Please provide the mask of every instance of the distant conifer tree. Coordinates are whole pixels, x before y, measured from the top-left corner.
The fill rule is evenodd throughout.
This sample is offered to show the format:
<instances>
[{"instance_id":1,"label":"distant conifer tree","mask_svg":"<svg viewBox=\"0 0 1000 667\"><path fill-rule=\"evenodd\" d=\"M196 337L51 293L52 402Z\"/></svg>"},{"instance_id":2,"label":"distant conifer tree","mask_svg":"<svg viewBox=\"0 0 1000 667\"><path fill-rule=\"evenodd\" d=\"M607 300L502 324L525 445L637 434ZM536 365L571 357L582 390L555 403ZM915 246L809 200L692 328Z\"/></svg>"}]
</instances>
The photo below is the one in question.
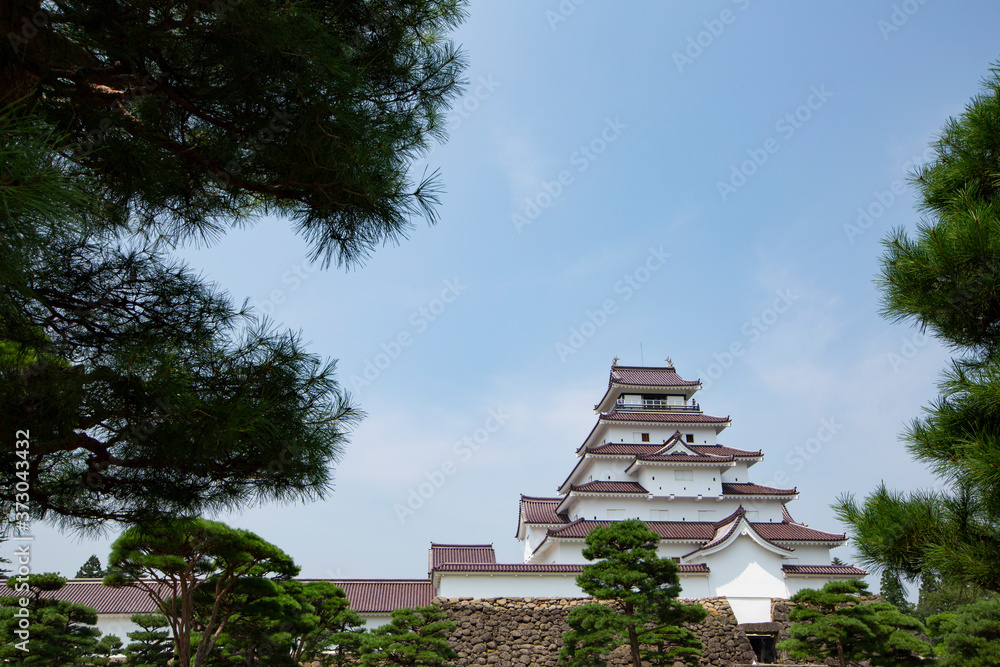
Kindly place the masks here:
<instances>
[{"instance_id":1,"label":"distant conifer tree","mask_svg":"<svg viewBox=\"0 0 1000 667\"><path fill-rule=\"evenodd\" d=\"M97 555L95 554L90 557L79 569L76 574L76 578L103 578L106 574Z\"/></svg>"}]
</instances>

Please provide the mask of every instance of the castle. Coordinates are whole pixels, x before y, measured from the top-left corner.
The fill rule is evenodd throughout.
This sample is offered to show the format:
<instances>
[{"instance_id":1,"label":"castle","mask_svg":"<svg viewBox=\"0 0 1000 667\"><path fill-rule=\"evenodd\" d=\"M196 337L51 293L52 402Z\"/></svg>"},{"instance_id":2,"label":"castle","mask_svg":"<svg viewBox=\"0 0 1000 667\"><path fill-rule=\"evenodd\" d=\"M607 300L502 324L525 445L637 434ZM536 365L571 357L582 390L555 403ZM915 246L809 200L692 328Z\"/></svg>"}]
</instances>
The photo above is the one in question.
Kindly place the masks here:
<instances>
[{"instance_id":1,"label":"castle","mask_svg":"<svg viewBox=\"0 0 1000 667\"><path fill-rule=\"evenodd\" d=\"M558 487L556 497L521 496L516 538L524 544L524 563L497 564L490 545L431 545L431 572L435 593L443 597L570 597L582 595L574 579L588 561L581 554L587 534L596 527L628 518L643 520L660 538L658 553L678 562L684 598L726 597L740 623L770 622L771 598L788 598L802 588L818 588L830 580L862 578L867 572L855 567L831 565L830 549L846 544L846 536L814 529L794 520L786 505L798 497L798 491L755 484L750 478L750 468L763 459L763 452L719 444L719 436L731 423L730 418L705 414L695 399L701 381L681 378L670 361L664 367L620 366L615 358L603 398L594 406L598 421L576 450L578 462Z\"/></svg>"},{"instance_id":2,"label":"castle","mask_svg":"<svg viewBox=\"0 0 1000 667\"><path fill-rule=\"evenodd\" d=\"M658 553L678 563L684 599L726 598L739 624L769 624L772 620L772 599L787 598L803 588L817 588L832 580L861 578L868 573L856 567L831 565L830 549L845 544L847 536L814 529L794 520L786 505L798 497L798 491L756 484L750 480L750 469L763 459L763 452L718 443L720 434L731 425L730 418L705 414L695 399L701 382L681 378L669 360L664 367L620 366L615 358L604 395L595 406L598 421L576 450L578 461L552 497L521 495L516 536L524 545L523 563L497 563L492 544L430 544L427 580L332 580L344 589L353 606L372 627L386 623L394 608L426 604L438 598L571 598L584 596L574 581L588 561L581 555L587 534L596 527L633 517L644 521L660 538ZM99 580L73 580L54 596L97 607L99 627L122 636L138 628L127 619L131 613L152 611L156 606L135 589L105 589Z\"/></svg>"}]
</instances>

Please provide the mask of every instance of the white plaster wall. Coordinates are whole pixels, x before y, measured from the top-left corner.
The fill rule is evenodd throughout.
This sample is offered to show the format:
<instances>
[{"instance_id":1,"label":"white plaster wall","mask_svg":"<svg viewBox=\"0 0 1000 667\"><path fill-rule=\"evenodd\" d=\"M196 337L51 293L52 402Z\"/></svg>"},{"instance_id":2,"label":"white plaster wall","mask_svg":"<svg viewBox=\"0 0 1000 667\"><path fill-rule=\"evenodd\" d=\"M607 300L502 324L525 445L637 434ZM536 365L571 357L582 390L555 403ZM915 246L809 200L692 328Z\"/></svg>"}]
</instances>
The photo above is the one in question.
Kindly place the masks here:
<instances>
[{"instance_id":1,"label":"white plaster wall","mask_svg":"<svg viewBox=\"0 0 1000 667\"><path fill-rule=\"evenodd\" d=\"M727 599L736 617L738 623L763 623L771 621L771 598L741 597L727 596Z\"/></svg>"},{"instance_id":2,"label":"white plaster wall","mask_svg":"<svg viewBox=\"0 0 1000 667\"><path fill-rule=\"evenodd\" d=\"M844 578L821 576L795 576L786 578L786 585L789 591L788 598L803 589L817 589L821 588L830 581L839 580L844 580Z\"/></svg>"},{"instance_id":3,"label":"white plaster wall","mask_svg":"<svg viewBox=\"0 0 1000 667\"><path fill-rule=\"evenodd\" d=\"M719 521L734 513L741 504L750 514L749 521L781 523L781 502L774 500L765 501L727 498L720 501L717 495L705 496L699 501L694 497L677 496L671 501L668 496L658 496L648 499L644 496L636 497L621 496L614 497L582 495L572 497L565 509L571 521L581 518L589 520L609 520L607 509L625 509L624 518L638 518L645 521ZM526 535L532 549L542 542L547 528L527 526ZM827 564L828 558L819 551L810 551L808 557L812 559L809 564ZM664 510L668 512L667 519L651 514L653 510ZM714 512L709 518L699 515L700 511Z\"/></svg>"},{"instance_id":4,"label":"white plaster wall","mask_svg":"<svg viewBox=\"0 0 1000 667\"><path fill-rule=\"evenodd\" d=\"M710 595L726 596L739 623L770 622L770 598L787 598L789 593L781 567L783 560L781 556L764 548L747 535L742 535L723 550L707 556L704 560L710 569Z\"/></svg>"},{"instance_id":5,"label":"white plaster wall","mask_svg":"<svg viewBox=\"0 0 1000 667\"><path fill-rule=\"evenodd\" d=\"M742 498L729 500L734 511L741 504L748 513L757 512L756 516L751 514L748 518L751 522L770 522L779 523L783 521L782 512L782 505L781 501L775 499L757 498Z\"/></svg>"},{"instance_id":6,"label":"white plaster wall","mask_svg":"<svg viewBox=\"0 0 1000 667\"><path fill-rule=\"evenodd\" d=\"M582 550L586 544L581 540L578 542L566 542L559 540L549 540L543 550L527 561L535 564L566 563L573 564L590 562L582 556Z\"/></svg>"},{"instance_id":7,"label":"white plaster wall","mask_svg":"<svg viewBox=\"0 0 1000 667\"><path fill-rule=\"evenodd\" d=\"M752 481L749 476L747 463L743 462L736 462L736 464L732 467L723 472L723 477L722 481L728 483L735 483L733 482L744 483Z\"/></svg>"},{"instance_id":8,"label":"white plaster wall","mask_svg":"<svg viewBox=\"0 0 1000 667\"><path fill-rule=\"evenodd\" d=\"M641 426L604 422L609 425L604 436L604 442L618 443L641 444L635 442L634 433L650 433L649 443L654 444L662 443L668 439L678 430L683 434L694 433L694 443L699 445L706 444L712 445L717 444L715 427L697 427L672 425L654 426L649 425Z\"/></svg>"},{"instance_id":9,"label":"white plaster wall","mask_svg":"<svg viewBox=\"0 0 1000 667\"><path fill-rule=\"evenodd\" d=\"M370 630L391 623L391 615L387 613L386 614L376 613L360 613L365 622L365 629Z\"/></svg>"},{"instance_id":10,"label":"white plaster wall","mask_svg":"<svg viewBox=\"0 0 1000 667\"><path fill-rule=\"evenodd\" d=\"M829 547L821 546L808 546L796 545L790 557L794 559L798 559L797 562L793 561L785 561L788 563L792 563L800 565L829 565L831 560Z\"/></svg>"},{"instance_id":11,"label":"white plaster wall","mask_svg":"<svg viewBox=\"0 0 1000 667\"><path fill-rule=\"evenodd\" d=\"M591 562L582 556L582 551L586 544L582 541L564 542L558 542L556 548L550 556L542 562L549 563L584 564Z\"/></svg>"},{"instance_id":12,"label":"white plaster wall","mask_svg":"<svg viewBox=\"0 0 1000 667\"><path fill-rule=\"evenodd\" d=\"M682 588L680 597L690 599L695 599L709 597L711 596L710 590L709 577L704 575L696 576L687 576L681 575L680 580Z\"/></svg>"},{"instance_id":13,"label":"white plaster wall","mask_svg":"<svg viewBox=\"0 0 1000 667\"><path fill-rule=\"evenodd\" d=\"M661 541L658 545L657 550L657 555L663 558L679 558L693 551L698 548L698 544L694 542L673 542L669 543Z\"/></svg>"},{"instance_id":14,"label":"white plaster wall","mask_svg":"<svg viewBox=\"0 0 1000 667\"><path fill-rule=\"evenodd\" d=\"M572 498L568 504L568 512L570 519L574 520L581 517L590 520L609 520L608 509L620 509L625 511L621 519L636 518L647 519L650 502L644 497L629 497L625 496L617 497L579 495Z\"/></svg>"},{"instance_id":15,"label":"white plaster wall","mask_svg":"<svg viewBox=\"0 0 1000 667\"><path fill-rule=\"evenodd\" d=\"M477 598L508 597L587 597L576 584L576 574L546 574L504 573L485 574L439 573L438 597L466 597ZM682 590L681 597L692 599L709 596L708 576L687 576L681 575Z\"/></svg>"},{"instance_id":16,"label":"white plaster wall","mask_svg":"<svg viewBox=\"0 0 1000 667\"><path fill-rule=\"evenodd\" d=\"M586 457L573 482L578 485L593 481L620 481L628 479L624 474L625 461L621 459L609 459L598 456L593 457Z\"/></svg>"},{"instance_id":17,"label":"white plaster wall","mask_svg":"<svg viewBox=\"0 0 1000 667\"><path fill-rule=\"evenodd\" d=\"M676 496L717 496L722 493L722 474L719 468L706 468L684 467L673 468L664 466L643 465L639 467L634 479L652 494L667 496L672 493ZM675 473L678 470L692 473L693 480L677 480Z\"/></svg>"},{"instance_id":18,"label":"white plaster wall","mask_svg":"<svg viewBox=\"0 0 1000 667\"><path fill-rule=\"evenodd\" d=\"M512 573L485 574L441 573L438 588L438 597L465 597L480 598L503 597L583 597L584 595L576 585L575 574L534 574Z\"/></svg>"},{"instance_id":19,"label":"white plaster wall","mask_svg":"<svg viewBox=\"0 0 1000 667\"><path fill-rule=\"evenodd\" d=\"M120 638L125 646L133 641L128 638L128 633L143 630L140 626L134 623L130 619L132 614L98 614L97 619L97 626L103 636L113 634Z\"/></svg>"},{"instance_id":20,"label":"white plaster wall","mask_svg":"<svg viewBox=\"0 0 1000 667\"><path fill-rule=\"evenodd\" d=\"M764 548L747 535L741 535L724 549L709 555L703 559L711 571L710 577L713 594L735 597L787 597L787 588L784 581L784 574L781 568L783 561L782 557Z\"/></svg>"}]
</instances>

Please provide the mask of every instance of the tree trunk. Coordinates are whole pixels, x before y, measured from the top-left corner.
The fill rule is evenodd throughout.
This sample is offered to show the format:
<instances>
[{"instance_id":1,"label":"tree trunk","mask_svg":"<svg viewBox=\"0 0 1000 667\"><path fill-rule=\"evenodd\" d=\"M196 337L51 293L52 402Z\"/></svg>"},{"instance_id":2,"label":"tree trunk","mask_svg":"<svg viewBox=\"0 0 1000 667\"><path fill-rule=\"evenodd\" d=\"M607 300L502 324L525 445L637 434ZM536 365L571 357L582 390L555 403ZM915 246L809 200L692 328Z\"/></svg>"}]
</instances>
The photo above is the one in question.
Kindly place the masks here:
<instances>
[{"instance_id":1,"label":"tree trunk","mask_svg":"<svg viewBox=\"0 0 1000 667\"><path fill-rule=\"evenodd\" d=\"M844 653L843 646L840 639L838 637L837 642L838 661L839 667L847 667L846 659Z\"/></svg>"},{"instance_id":2,"label":"tree trunk","mask_svg":"<svg viewBox=\"0 0 1000 667\"><path fill-rule=\"evenodd\" d=\"M628 633L632 659L633 667L641 667L641 657L639 651L639 642L637 633L634 626L629 626Z\"/></svg>"}]
</instances>

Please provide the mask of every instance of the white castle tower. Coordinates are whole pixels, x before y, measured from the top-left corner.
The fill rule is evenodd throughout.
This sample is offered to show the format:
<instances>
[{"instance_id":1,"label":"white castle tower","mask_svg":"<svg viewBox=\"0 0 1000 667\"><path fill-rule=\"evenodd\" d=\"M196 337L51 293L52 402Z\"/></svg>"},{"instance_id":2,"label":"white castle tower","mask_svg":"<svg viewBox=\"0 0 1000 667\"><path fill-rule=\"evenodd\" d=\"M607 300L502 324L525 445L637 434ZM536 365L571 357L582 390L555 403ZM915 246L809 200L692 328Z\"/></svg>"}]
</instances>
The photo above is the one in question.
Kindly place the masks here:
<instances>
[{"instance_id":1,"label":"white castle tower","mask_svg":"<svg viewBox=\"0 0 1000 667\"><path fill-rule=\"evenodd\" d=\"M669 359L665 367L619 366L614 359L606 392L595 407L598 421L577 450L578 461L553 497L521 496L517 538L524 543L524 564L544 570L556 566L588 563L581 554L586 536L594 527L625 519L641 519L660 536L659 555L672 558L680 565L684 598L726 596L741 622L770 621L771 598L786 598L803 588L816 588L833 579L860 578L867 573L853 566L831 566L830 549L845 544L846 536L817 530L795 521L785 505L798 497L798 491L753 484L749 469L763 459L763 452L719 444L719 436L730 424L730 418L705 414L694 397L702 384L679 376Z\"/></svg>"}]
</instances>

